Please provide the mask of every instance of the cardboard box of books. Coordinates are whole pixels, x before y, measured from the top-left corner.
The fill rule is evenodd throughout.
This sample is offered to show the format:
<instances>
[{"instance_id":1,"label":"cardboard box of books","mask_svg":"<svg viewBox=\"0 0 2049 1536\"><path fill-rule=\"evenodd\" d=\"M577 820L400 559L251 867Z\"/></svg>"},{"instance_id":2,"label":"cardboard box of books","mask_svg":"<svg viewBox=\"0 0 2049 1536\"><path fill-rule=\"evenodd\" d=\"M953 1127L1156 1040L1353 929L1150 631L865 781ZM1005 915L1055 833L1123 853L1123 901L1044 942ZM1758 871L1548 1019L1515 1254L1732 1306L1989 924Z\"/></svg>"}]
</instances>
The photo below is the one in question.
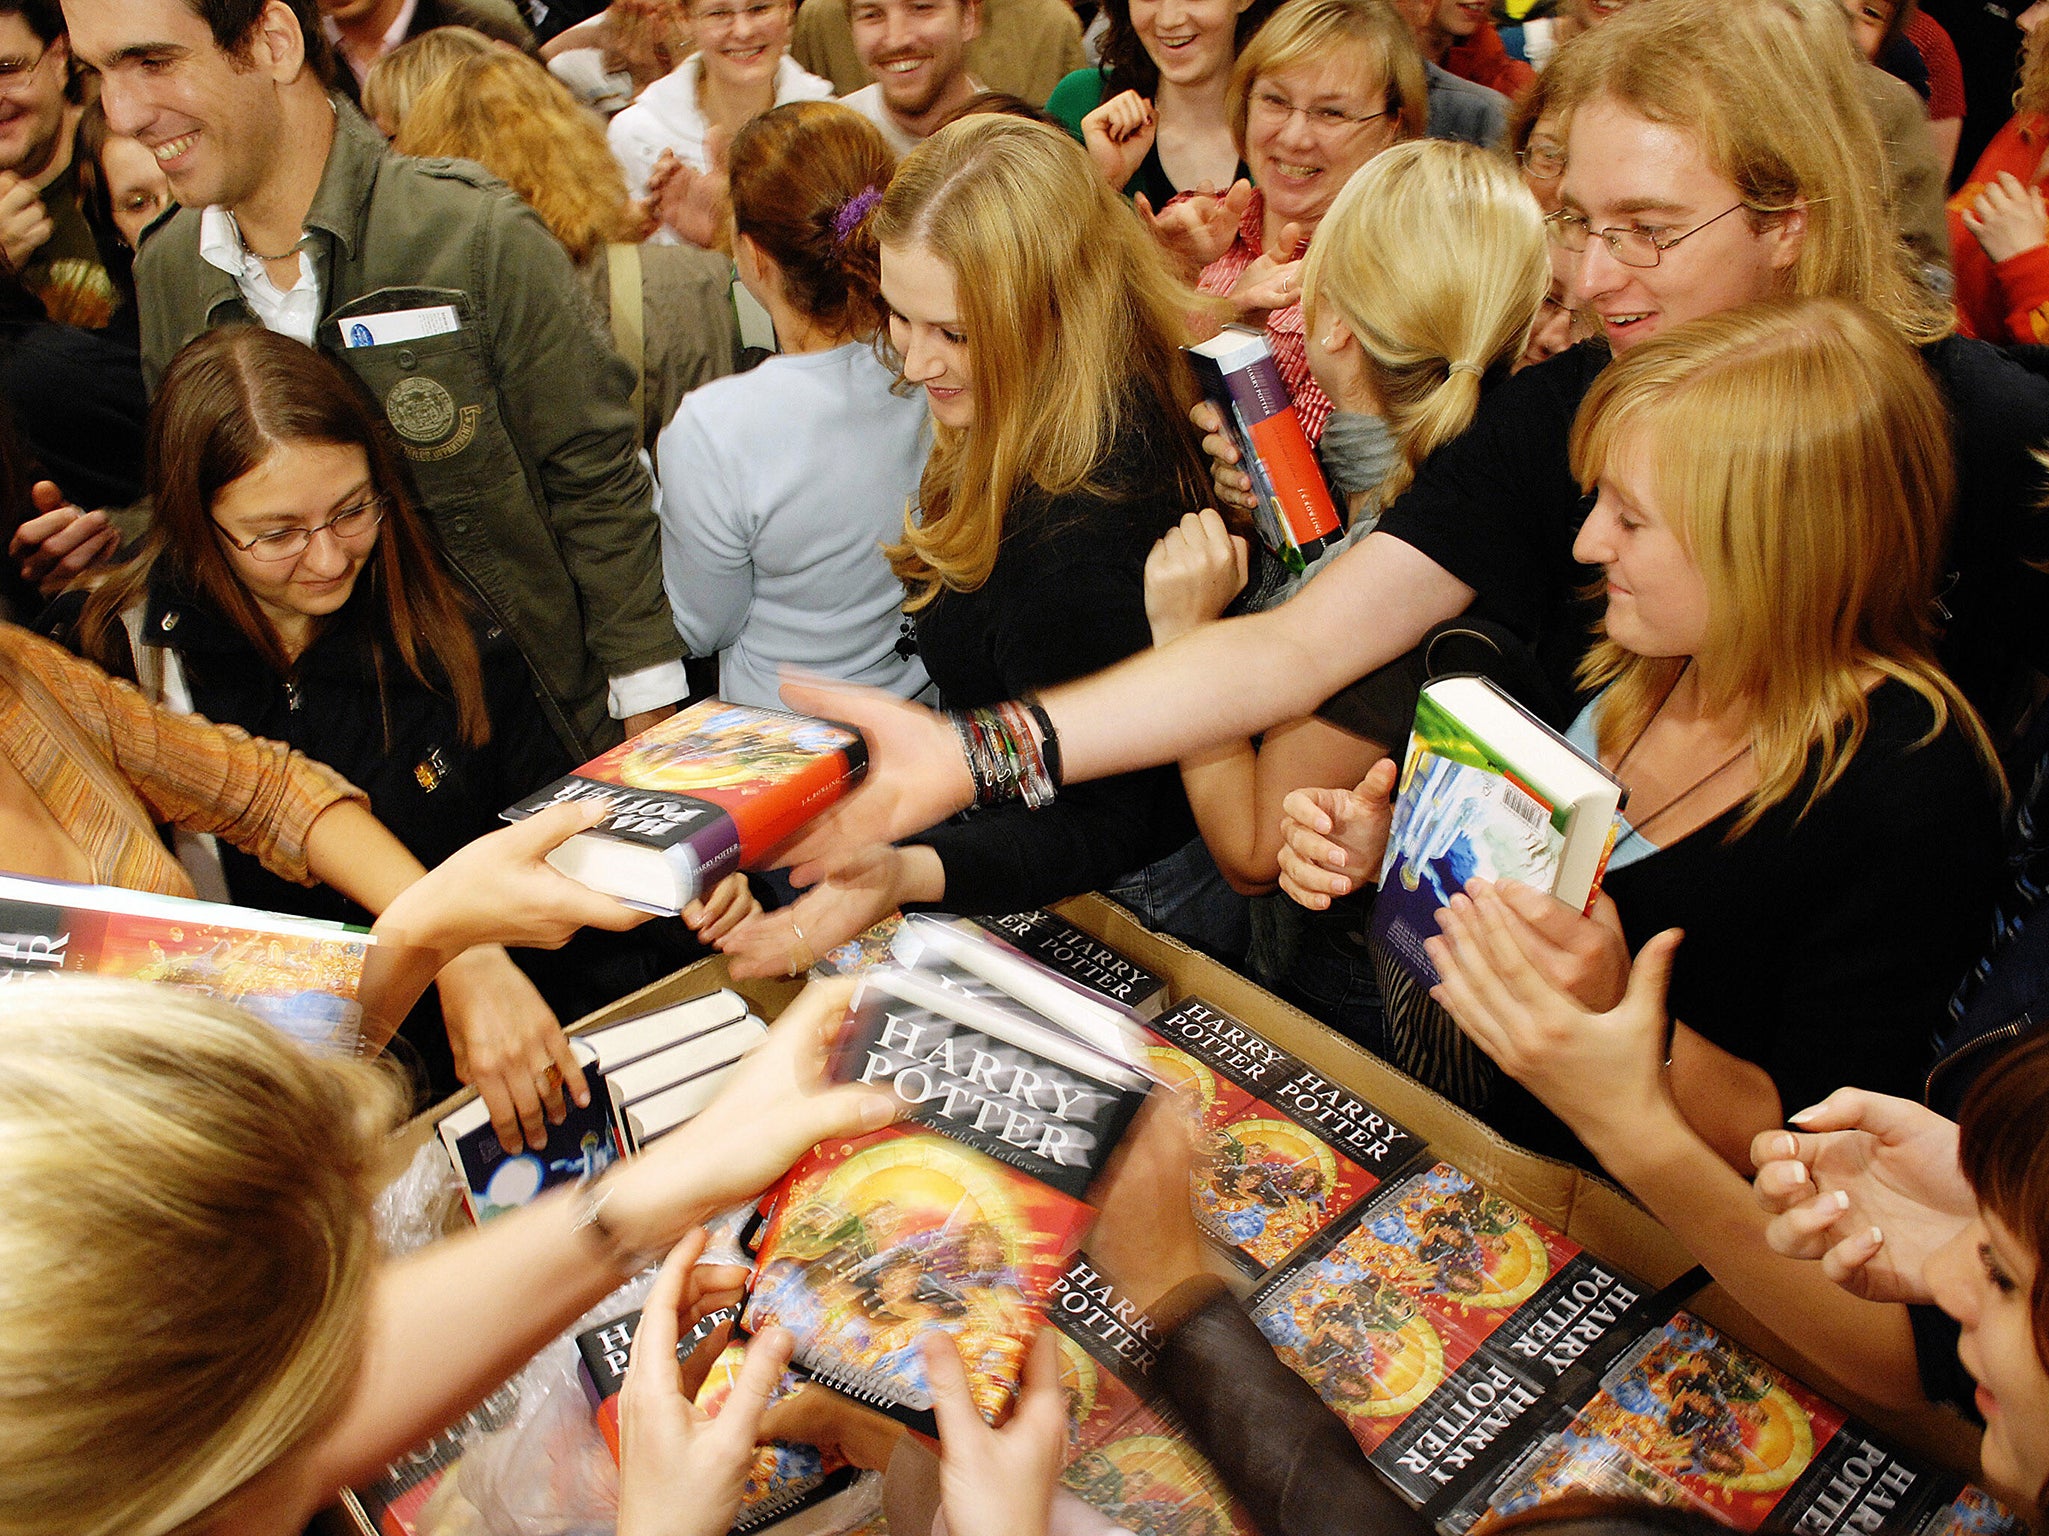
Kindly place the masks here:
<instances>
[{"instance_id":1,"label":"cardboard box of books","mask_svg":"<svg viewBox=\"0 0 2049 1536\"><path fill-rule=\"evenodd\" d=\"M1702 1280L1688 1253L1626 1196L1597 1178L1512 1146L1467 1114L1224 967L1146 930L1115 904L1090 896L988 930L1021 937L1078 992L1151 1017L1138 1049L1151 1073L1190 1091L1210 1158L1195 1196L1198 1214L1275 1348L1331 1402L1390 1484L1449 1536L1483 1530L1561 1488L1620 1492L1707 1509L1741 1529L1773 1513L1821 1534L1851 1528L1886 1505L1916 1530L1999 1527L1968 1482L1975 1447L1960 1419L1874 1410ZM1066 1336L1062 1367L1075 1422L1065 1484L1107 1513L1173 1504L1173 1528L1222 1534L1243 1524L1200 1456L1132 1388L1151 1341L1102 1321L1126 1315L1080 1254L1044 1309ZM734 1013L772 1021L799 989L797 981L733 982L717 958L686 969L577 1024L578 1038L646 1044L623 1026L676 1009L697 1033ZM900 931L848 950L846 970L915 951ZM986 977L949 972L941 955L934 970L963 996L981 995ZM821 1178L862 1149L849 1144L819 1166ZM970 1005L952 1013L974 1028L995 1022ZM410 1128L416 1144L458 1099Z\"/></svg>"}]
</instances>

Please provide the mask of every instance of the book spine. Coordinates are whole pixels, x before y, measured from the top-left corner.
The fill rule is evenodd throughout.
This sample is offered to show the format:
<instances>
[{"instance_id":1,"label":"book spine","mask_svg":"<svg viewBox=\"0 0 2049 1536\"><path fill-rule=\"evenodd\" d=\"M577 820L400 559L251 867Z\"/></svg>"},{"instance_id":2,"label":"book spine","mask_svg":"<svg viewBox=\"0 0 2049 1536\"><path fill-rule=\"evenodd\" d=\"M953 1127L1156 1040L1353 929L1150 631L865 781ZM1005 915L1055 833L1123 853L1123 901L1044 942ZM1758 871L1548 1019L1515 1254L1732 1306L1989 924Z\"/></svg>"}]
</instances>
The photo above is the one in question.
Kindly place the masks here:
<instances>
[{"instance_id":1,"label":"book spine","mask_svg":"<svg viewBox=\"0 0 2049 1536\"><path fill-rule=\"evenodd\" d=\"M1114 1004L1144 1016L1164 989L1163 978L1042 910L1019 913L970 919L978 926L1015 947L1021 954Z\"/></svg>"},{"instance_id":2,"label":"book spine","mask_svg":"<svg viewBox=\"0 0 2049 1536\"><path fill-rule=\"evenodd\" d=\"M1258 467L1262 491L1269 497L1285 544L1275 552L1299 551L1304 561L1313 559L1343 526L1297 412L1270 352L1227 368L1219 365L1215 375L1227 398L1218 403L1237 418L1240 436Z\"/></svg>"}]
</instances>

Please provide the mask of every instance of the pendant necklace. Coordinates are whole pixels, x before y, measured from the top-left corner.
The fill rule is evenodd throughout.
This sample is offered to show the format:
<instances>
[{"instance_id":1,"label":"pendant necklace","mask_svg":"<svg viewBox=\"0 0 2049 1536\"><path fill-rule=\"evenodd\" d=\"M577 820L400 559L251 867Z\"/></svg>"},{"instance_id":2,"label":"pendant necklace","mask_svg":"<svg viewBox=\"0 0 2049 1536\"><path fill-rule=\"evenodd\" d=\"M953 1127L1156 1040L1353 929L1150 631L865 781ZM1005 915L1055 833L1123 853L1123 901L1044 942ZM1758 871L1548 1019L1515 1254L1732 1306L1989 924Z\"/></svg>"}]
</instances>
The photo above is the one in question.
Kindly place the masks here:
<instances>
[{"instance_id":1,"label":"pendant necklace","mask_svg":"<svg viewBox=\"0 0 2049 1536\"><path fill-rule=\"evenodd\" d=\"M1698 792L1751 754L1752 744L1747 744L1641 818L1628 818L1628 832L1617 844L1636 838L1648 842L1643 831L1649 824ZM1621 778L1628 762L1676 690L1692 663L1690 656L1683 664L1657 706L1617 762L1614 771L1616 778Z\"/></svg>"}]
</instances>

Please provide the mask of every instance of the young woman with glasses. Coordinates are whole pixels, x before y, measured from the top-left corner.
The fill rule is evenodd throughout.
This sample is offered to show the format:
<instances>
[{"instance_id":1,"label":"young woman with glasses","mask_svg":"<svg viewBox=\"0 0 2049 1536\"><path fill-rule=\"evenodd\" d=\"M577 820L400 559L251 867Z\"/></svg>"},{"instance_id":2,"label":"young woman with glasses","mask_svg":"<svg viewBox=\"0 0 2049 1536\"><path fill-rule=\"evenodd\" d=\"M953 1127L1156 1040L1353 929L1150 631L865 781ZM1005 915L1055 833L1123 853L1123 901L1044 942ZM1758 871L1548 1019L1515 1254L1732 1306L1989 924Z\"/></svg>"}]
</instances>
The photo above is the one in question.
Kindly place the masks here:
<instances>
[{"instance_id":1,"label":"young woman with glasses","mask_svg":"<svg viewBox=\"0 0 2049 1536\"><path fill-rule=\"evenodd\" d=\"M258 327L210 331L179 353L155 396L146 469L155 512L142 552L90 594L77 625L80 649L168 706L294 746L368 792L373 812L420 862L431 867L497 824L500 810L571 767L541 713L524 659L503 633L483 622L446 567L408 496L387 437L344 375L319 352ZM476 1080L509 1132L535 1085L499 1069L534 1041L560 1038L552 1007L571 1019L678 964L651 938L591 934L557 956L521 952L542 992L496 951L500 1015L443 1029L431 1006L414 1012L402 1032L421 1057L431 1093ZM335 890L303 888L235 848L218 849L220 885L201 893L264 909L361 923L363 911ZM752 908L742 881L721 886L697 921L715 935ZM188 850L201 870L211 850Z\"/></svg>"},{"instance_id":2,"label":"young woman with glasses","mask_svg":"<svg viewBox=\"0 0 2049 1536\"><path fill-rule=\"evenodd\" d=\"M1313 443L1332 407L1308 369L1301 309L1300 261L1308 241L1352 174L1387 146L1425 134L1428 94L1421 58L1406 22L1383 0L1290 0L1259 32L1236 62L1228 99L1229 124L1252 181L1236 183L1228 194L1187 196L1150 219L1154 229L1202 293L1220 298L1231 319L1264 328L1285 384Z\"/></svg>"}]
</instances>

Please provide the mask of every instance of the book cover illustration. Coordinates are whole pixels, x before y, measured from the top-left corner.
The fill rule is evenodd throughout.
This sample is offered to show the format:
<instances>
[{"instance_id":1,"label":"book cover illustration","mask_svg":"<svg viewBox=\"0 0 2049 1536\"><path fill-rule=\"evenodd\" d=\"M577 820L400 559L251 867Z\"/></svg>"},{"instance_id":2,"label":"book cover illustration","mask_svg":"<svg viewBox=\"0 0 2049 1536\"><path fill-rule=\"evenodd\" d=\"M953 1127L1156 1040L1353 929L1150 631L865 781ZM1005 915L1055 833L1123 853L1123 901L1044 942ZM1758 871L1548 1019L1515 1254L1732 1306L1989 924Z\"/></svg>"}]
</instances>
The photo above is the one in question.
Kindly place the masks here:
<instances>
[{"instance_id":1,"label":"book cover illustration","mask_svg":"<svg viewBox=\"0 0 2049 1536\"><path fill-rule=\"evenodd\" d=\"M1975 1485L1967 1485L1954 1497L1933 1510L1922 1526L1921 1536L2023 1536L2028 1528L2024 1520L1987 1491Z\"/></svg>"},{"instance_id":2,"label":"book cover illustration","mask_svg":"<svg viewBox=\"0 0 2049 1536\"><path fill-rule=\"evenodd\" d=\"M1083 1449L1070 1461L1060 1477L1063 1485L1123 1530L1146 1536L1252 1536L1251 1527L1240 1515L1214 1471L1196 1449L1142 1409L1102 1443Z\"/></svg>"},{"instance_id":3,"label":"book cover illustration","mask_svg":"<svg viewBox=\"0 0 2049 1536\"><path fill-rule=\"evenodd\" d=\"M744 1482L738 1514L731 1529L735 1533L751 1532L828 1498L853 1482L859 1471L812 1446L793 1442L771 1441L758 1445ZM744 1345L735 1342L722 1351L713 1364L694 1401L699 1408L715 1418L732 1391L744 1361ZM787 1369L769 1396L770 1406L791 1394L802 1382Z\"/></svg>"},{"instance_id":4,"label":"book cover illustration","mask_svg":"<svg viewBox=\"0 0 2049 1536\"><path fill-rule=\"evenodd\" d=\"M1092 1215L1086 1205L935 1133L890 1128L852 1141L823 1143L795 1167L781 1189L761 1246L757 1274L742 1315L749 1333L777 1324L796 1336L796 1363L826 1386L932 1433L931 1395L918 1345L924 1333L937 1329L951 1334L964 1359L974 1401L993 1422L1007 1413L1021 1378L1025 1344Z\"/></svg>"},{"instance_id":5,"label":"book cover illustration","mask_svg":"<svg viewBox=\"0 0 2049 1536\"><path fill-rule=\"evenodd\" d=\"M618 1151L611 1098L599 1069L584 1065L592 1101L583 1107L568 1100L564 1120L548 1126L544 1146L508 1154L499 1140L482 1099L474 1099L445 1116L438 1129L465 1184L465 1199L478 1225L531 1203L547 1189L596 1177L616 1159Z\"/></svg>"},{"instance_id":6,"label":"book cover illustration","mask_svg":"<svg viewBox=\"0 0 2049 1536\"><path fill-rule=\"evenodd\" d=\"M711 699L691 706L509 807L503 817L516 821L562 801L597 798L608 802L608 814L593 830L576 834L549 859L577 879L671 914L734 869L753 864L843 795L866 772L866 747L857 730L831 722ZM606 845L666 857L682 898L672 905L651 884L641 893L643 861L627 864Z\"/></svg>"},{"instance_id":7,"label":"book cover illustration","mask_svg":"<svg viewBox=\"0 0 2049 1536\"><path fill-rule=\"evenodd\" d=\"M903 922L903 914L893 913L849 940L827 951L811 969L810 979L830 979L836 977L858 977L880 966L892 963L891 945Z\"/></svg>"},{"instance_id":8,"label":"book cover illustration","mask_svg":"<svg viewBox=\"0 0 2049 1536\"><path fill-rule=\"evenodd\" d=\"M358 995L373 939L366 930L194 900L0 874L0 979L62 971L139 980L181 987L244 1008L315 1051L353 1055L362 1044L363 1010Z\"/></svg>"},{"instance_id":9,"label":"book cover illustration","mask_svg":"<svg viewBox=\"0 0 2049 1536\"><path fill-rule=\"evenodd\" d=\"M1650 1289L1640 1281L1585 1254L1576 1243L1441 1161L1377 1193L1352 1241L1360 1261L1426 1306L1441 1328L1488 1344L1509 1366L1543 1386L1557 1380L1577 1364L1644 1332L1653 1320L1642 1310Z\"/></svg>"},{"instance_id":10,"label":"book cover illustration","mask_svg":"<svg viewBox=\"0 0 2049 1536\"><path fill-rule=\"evenodd\" d=\"M1079 1199L1104 1165L1151 1088L1143 1073L1099 1054L1064 1031L1002 995L986 1001L940 983L925 972L882 967L864 976L833 1049L828 1071L834 1081L886 1085L907 1106L910 1119L1021 1170Z\"/></svg>"},{"instance_id":11,"label":"book cover illustration","mask_svg":"<svg viewBox=\"0 0 2049 1536\"><path fill-rule=\"evenodd\" d=\"M1627 1484L1632 1496L1694 1507L1740 1530L1753 1530L1779 1506L1846 1422L1842 1411L1688 1314L1679 1313L1619 1358L1569 1425L1529 1460L1521 1475L1504 1482L1489 1500L1489 1516L1478 1529L1569 1492L1606 1491Z\"/></svg>"},{"instance_id":12,"label":"book cover illustration","mask_svg":"<svg viewBox=\"0 0 2049 1536\"><path fill-rule=\"evenodd\" d=\"M1180 1092L1181 1100L1200 1120L1191 1197L1197 1222L1211 1239L1231 1251L1251 1273L1265 1274L1370 1194L1379 1178L1195 1057L1172 1046L1157 1044L1147 1047L1148 1062L1157 1077Z\"/></svg>"},{"instance_id":13,"label":"book cover illustration","mask_svg":"<svg viewBox=\"0 0 2049 1536\"><path fill-rule=\"evenodd\" d=\"M1521 770L1473 732L1426 690L1419 699L1400 779L1372 917L1372 937L1427 988L1439 979L1422 946L1438 933L1436 913L1472 879L1514 880L1549 894L1558 888L1577 807L1546 794ZM1617 826L1611 814L1592 886L1595 891Z\"/></svg>"},{"instance_id":14,"label":"book cover illustration","mask_svg":"<svg viewBox=\"0 0 2049 1536\"><path fill-rule=\"evenodd\" d=\"M1256 1294L1251 1310L1254 1320L1286 1363L1313 1386L1326 1403L1345 1420L1362 1448L1371 1454L1410 1414L1421 1408L1475 1349L1472 1340L1458 1334L1447 1335L1421 1301L1391 1284L1362 1262L1352 1246L1341 1239L1319 1255L1295 1265Z\"/></svg>"}]
</instances>

